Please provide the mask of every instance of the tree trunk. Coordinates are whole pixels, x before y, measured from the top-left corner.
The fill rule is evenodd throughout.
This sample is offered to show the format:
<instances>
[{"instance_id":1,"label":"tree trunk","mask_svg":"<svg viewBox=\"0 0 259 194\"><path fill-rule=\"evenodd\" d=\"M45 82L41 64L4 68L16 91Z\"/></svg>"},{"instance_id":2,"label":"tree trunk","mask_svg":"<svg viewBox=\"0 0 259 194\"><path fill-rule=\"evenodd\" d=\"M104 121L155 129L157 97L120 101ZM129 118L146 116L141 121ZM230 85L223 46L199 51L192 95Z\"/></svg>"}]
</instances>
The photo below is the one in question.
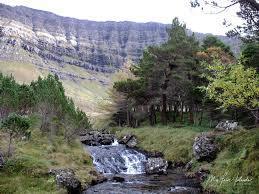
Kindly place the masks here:
<instances>
[{"instance_id":1,"label":"tree trunk","mask_svg":"<svg viewBox=\"0 0 259 194\"><path fill-rule=\"evenodd\" d=\"M180 121L182 124L183 120L183 115L184 117L183 112L183 103L181 103L181 112Z\"/></svg>"},{"instance_id":2,"label":"tree trunk","mask_svg":"<svg viewBox=\"0 0 259 194\"><path fill-rule=\"evenodd\" d=\"M193 105L191 105L189 109L189 120L190 124L194 124L194 120L193 111Z\"/></svg>"},{"instance_id":3,"label":"tree trunk","mask_svg":"<svg viewBox=\"0 0 259 194\"><path fill-rule=\"evenodd\" d=\"M167 106L166 108L167 102L167 98L166 94L162 94L162 105L161 120L163 125L166 125L167 123L167 114L166 116L167 112L166 110Z\"/></svg>"},{"instance_id":4,"label":"tree trunk","mask_svg":"<svg viewBox=\"0 0 259 194\"><path fill-rule=\"evenodd\" d=\"M128 108L127 109L127 126L130 127L130 112Z\"/></svg>"},{"instance_id":5,"label":"tree trunk","mask_svg":"<svg viewBox=\"0 0 259 194\"><path fill-rule=\"evenodd\" d=\"M150 122L151 127L152 126L156 124L156 116L155 109L154 105L151 105L150 110L149 118Z\"/></svg>"},{"instance_id":6,"label":"tree trunk","mask_svg":"<svg viewBox=\"0 0 259 194\"><path fill-rule=\"evenodd\" d=\"M201 110L201 112L199 120L199 124L197 125L201 126L203 118L203 110Z\"/></svg>"}]
</instances>

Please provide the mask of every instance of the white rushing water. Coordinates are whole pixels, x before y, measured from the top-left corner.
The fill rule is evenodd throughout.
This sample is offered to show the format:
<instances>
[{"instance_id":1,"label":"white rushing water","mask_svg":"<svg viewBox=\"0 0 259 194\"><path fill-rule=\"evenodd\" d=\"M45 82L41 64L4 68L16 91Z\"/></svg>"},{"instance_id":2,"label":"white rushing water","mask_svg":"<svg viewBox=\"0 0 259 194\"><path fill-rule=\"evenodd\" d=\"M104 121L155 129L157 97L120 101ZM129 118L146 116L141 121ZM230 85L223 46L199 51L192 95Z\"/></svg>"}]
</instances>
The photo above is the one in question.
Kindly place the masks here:
<instances>
[{"instance_id":1,"label":"white rushing water","mask_svg":"<svg viewBox=\"0 0 259 194\"><path fill-rule=\"evenodd\" d=\"M99 172L110 174L141 174L145 173L145 170L146 156L138 151L133 149L127 148L123 145L119 144L117 140L116 139L112 145L104 146L87 146L87 148L90 152L93 158L93 162L96 168Z\"/></svg>"},{"instance_id":2,"label":"white rushing water","mask_svg":"<svg viewBox=\"0 0 259 194\"><path fill-rule=\"evenodd\" d=\"M113 141L112 146L118 146L119 144L117 139L114 139L114 143Z\"/></svg>"}]
</instances>

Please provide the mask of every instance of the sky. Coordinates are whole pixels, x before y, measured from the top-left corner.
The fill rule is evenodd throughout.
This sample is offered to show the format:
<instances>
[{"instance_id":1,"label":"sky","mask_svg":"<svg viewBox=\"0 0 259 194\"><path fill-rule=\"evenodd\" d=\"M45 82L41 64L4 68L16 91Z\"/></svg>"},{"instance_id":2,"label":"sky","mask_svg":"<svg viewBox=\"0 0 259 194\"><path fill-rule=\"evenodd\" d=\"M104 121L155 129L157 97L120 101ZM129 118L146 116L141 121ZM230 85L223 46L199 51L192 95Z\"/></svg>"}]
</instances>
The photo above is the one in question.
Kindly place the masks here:
<instances>
[{"instance_id":1,"label":"sky","mask_svg":"<svg viewBox=\"0 0 259 194\"><path fill-rule=\"evenodd\" d=\"M210 33L217 35L224 35L228 30L222 23L226 17L234 24L241 22L237 19L236 12L239 7L234 7L220 14L208 14L209 10L203 11L197 8L195 9L190 7L189 0L0 0L0 3L8 4L12 6L21 5L37 9L53 12L58 15L82 19L98 21L124 21L147 22L158 22L167 24L171 24L173 17L178 17L182 22L186 23L187 27L188 28L195 32Z\"/></svg>"}]
</instances>

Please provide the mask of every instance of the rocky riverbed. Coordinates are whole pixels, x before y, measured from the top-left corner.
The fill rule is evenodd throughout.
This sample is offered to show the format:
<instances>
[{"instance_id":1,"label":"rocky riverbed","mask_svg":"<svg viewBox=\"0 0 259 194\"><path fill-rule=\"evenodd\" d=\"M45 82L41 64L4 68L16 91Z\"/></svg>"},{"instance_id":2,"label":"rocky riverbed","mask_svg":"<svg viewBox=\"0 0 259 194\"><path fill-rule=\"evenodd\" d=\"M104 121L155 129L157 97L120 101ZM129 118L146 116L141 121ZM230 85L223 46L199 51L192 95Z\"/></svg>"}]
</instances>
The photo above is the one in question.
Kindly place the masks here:
<instances>
[{"instance_id":1,"label":"rocky riverbed","mask_svg":"<svg viewBox=\"0 0 259 194\"><path fill-rule=\"evenodd\" d=\"M104 133L95 131L82 135L81 140L85 145L86 151L90 153L93 158L93 162L97 171L105 177L104 181L97 182L91 187L84 191L85 194L90 193L109 193L113 194L128 193L132 194L145 193L201 193L199 181L195 178L187 178L182 171L168 170L168 162L163 158L163 154L158 152L149 152L142 150L136 148L138 139L134 136L129 134L118 140L114 135Z\"/></svg>"}]
</instances>

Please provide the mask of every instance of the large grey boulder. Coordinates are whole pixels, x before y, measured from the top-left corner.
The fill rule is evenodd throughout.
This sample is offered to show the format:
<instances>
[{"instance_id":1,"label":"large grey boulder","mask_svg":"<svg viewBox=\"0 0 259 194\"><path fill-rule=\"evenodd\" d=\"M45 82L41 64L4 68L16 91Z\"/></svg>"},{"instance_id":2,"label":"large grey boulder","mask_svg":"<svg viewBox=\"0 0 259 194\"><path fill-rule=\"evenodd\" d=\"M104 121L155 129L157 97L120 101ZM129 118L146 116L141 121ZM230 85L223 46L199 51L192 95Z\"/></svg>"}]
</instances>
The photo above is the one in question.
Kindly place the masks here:
<instances>
[{"instance_id":1,"label":"large grey boulder","mask_svg":"<svg viewBox=\"0 0 259 194\"><path fill-rule=\"evenodd\" d=\"M0 150L0 168L3 168L5 162L4 159L3 155Z\"/></svg>"},{"instance_id":2,"label":"large grey boulder","mask_svg":"<svg viewBox=\"0 0 259 194\"><path fill-rule=\"evenodd\" d=\"M197 137L196 136L193 146L193 151L195 158L199 161L207 161L209 162L215 159L218 149L216 144L215 141L214 137L211 137L203 134Z\"/></svg>"},{"instance_id":3,"label":"large grey boulder","mask_svg":"<svg viewBox=\"0 0 259 194\"><path fill-rule=\"evenodd\" d=\"M115 139L113 134L110 134L97 131L92 131L80 136L80 141L85 144L87 145L94 146L106 145L110 145L114 142L114 138Z\"/></svg>"},{"instance_id":4,"label":"large grey boulder","mask_svg":"<svg viewBox=\"0 0 259 194\"><path fill-rule=\"evenodd\" d=\"M132 148L136 147L137 143L137 139L135 135L129 134L126 135L121 139L119 141L120 144L124 144L128 147Z\"/></svg>"},{"instance_id":5,"label":"large grey boulder","mask_svg":"<svg viewBox=\"0 0 259 194\"><path fill-rule=\"evenodd\" d=\"M217 130L228 131L232 131L238 129L238 122L227 120L223 121L221 121L217 124L216 128Z\"/></svg>"},{"instance_id":6,"label":"large grey boulder","mask_svg":"<svg viewBox=\"0 0 259 194\"><path fill-rule=\"evenodd\" d=\"M168 166L168 162L162 158L160 157L158 158L148 158L145 166L145 170L147 174L165 174Z\"/></svg>"},{"instance_id":7,"label":"large grey boulder","mask_svg":"<svg viewBox=\"0 0 259 194\"><path fill-rule=\"evenodd\" d=\"M52 169L48 172L52 175L55 175L56 181L58 185L63 187L67 189L68 194L80 194L82 189L81 182L77 179L73 170L69 169Z\"/></svg>"}]
</instances>

